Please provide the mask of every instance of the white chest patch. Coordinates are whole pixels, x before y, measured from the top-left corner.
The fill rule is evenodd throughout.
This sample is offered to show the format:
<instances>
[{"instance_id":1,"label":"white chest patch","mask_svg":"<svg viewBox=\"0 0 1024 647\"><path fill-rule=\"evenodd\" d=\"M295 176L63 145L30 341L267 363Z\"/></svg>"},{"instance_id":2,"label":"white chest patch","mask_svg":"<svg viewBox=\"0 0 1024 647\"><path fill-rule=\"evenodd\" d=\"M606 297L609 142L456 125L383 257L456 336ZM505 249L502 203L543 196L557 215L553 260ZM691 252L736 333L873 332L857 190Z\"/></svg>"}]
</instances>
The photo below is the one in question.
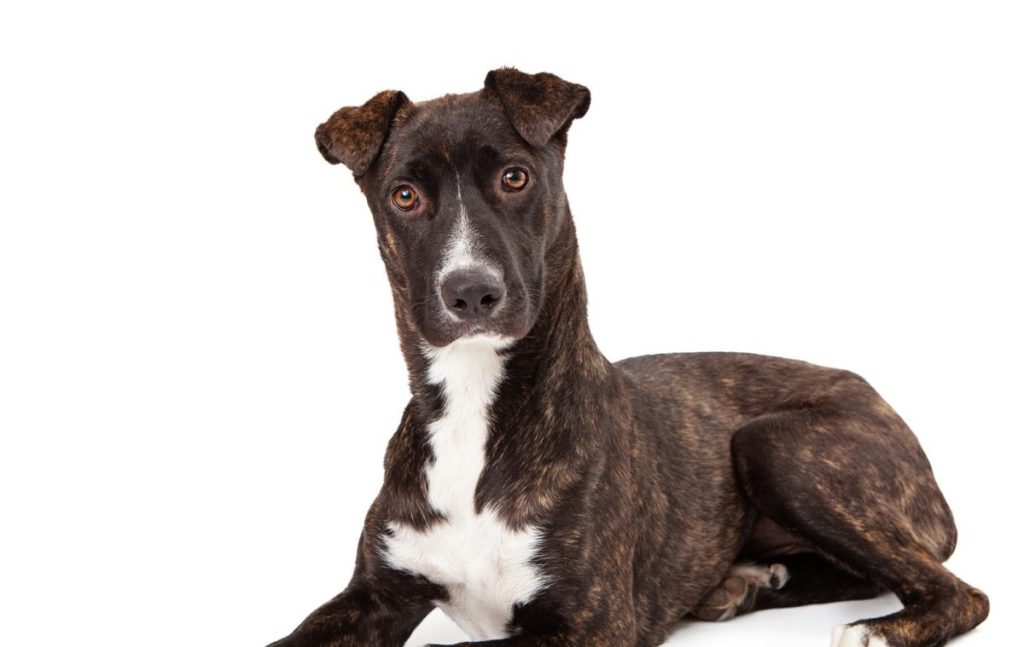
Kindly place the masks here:
<instances>
[{"instance_id":1,"label":"white chest patch","mask_svg":"<svg viewBox=\"0 0 1024 647\"><path fill-rule=\"evenodd\" d=\"M429 503L446 518L422 533L397 522L388 524L393 536L384 538L387 562L394 567L421 575L446 588L450 599L437 605L474 640L503 638L515 604L528 602L544 585L544 578L532 562L541 534L535 526L512 532L490 508L475 512L475 489L485 463L489 408L503 375L503 358L496 352L506 343L497 338L477 336L426 352L430 362L429 382L442 386L445 397L445 412L428 427L435 460L426 470Z\"/></svg>"}]
</instances>

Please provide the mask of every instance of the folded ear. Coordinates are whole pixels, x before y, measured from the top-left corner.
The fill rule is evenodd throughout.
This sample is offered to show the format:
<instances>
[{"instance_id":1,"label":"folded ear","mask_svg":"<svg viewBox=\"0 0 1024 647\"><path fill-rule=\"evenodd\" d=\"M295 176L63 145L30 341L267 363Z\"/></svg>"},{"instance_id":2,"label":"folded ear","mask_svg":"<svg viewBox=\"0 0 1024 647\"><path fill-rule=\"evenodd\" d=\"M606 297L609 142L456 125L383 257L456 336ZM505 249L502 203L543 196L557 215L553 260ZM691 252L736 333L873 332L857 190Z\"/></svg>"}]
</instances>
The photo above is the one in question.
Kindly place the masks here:
<instances>
[{"instance_id":1,"label":"folded ear","mask_svg":"<svg viewBox=\"0 0 1024 647\"><path fill-rule=\"evenodd\" d=\"M556 134L563 137L573 119L584 116L590 105L590 92L586 87L566 81L550 73L527 74L516 69L506 67L489 72L485 80L485 87L496 92L510 121L522 137L533 146L543 146Z\"/></svg>"},{"instance_id":2,"label":"folded ear","mask_svg":"<svg viewBox=\"0 0 1024 647\"><path fill-rule=\"evenodd\" d=\"M386 138L396 112L409 101L403 92L390 90L381 92L359 107L342 107L316 129L315 138L319 150L325 159L332 164L344 163L357 176L364 174L378 154Z\"/></svg>"}]
</instances>

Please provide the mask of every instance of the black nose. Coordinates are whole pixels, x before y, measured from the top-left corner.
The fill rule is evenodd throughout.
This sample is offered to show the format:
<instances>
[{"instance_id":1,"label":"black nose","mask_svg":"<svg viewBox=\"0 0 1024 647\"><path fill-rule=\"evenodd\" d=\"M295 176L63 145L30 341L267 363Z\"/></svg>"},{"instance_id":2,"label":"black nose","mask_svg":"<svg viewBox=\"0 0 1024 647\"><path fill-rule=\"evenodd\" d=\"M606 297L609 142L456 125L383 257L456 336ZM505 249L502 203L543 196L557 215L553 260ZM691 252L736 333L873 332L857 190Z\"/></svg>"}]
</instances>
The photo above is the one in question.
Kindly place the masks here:
<instances>
[{"instance_id":1,"label":"black nose","mask_svg":"<svg viewBox=\"0 0 1024 647\"><path fill-rule=\"evenodd\" d=\"M443 281L441 287L441 297L448 310L460 319L470 320L488 317L496 308L504 294L503 286L496 276L488 272L470 269L451 272Z\"/></svg>"}]
</instances>

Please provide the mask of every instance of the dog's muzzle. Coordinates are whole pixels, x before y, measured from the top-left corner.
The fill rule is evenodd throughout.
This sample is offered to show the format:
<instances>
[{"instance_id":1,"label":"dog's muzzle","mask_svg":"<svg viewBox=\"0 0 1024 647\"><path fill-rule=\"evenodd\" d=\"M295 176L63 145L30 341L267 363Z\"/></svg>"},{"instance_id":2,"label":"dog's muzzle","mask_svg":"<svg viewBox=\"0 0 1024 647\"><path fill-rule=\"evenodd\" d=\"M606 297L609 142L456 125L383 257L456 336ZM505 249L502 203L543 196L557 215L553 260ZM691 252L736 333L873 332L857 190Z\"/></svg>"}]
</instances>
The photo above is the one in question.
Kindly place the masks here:
<instances>
[{"instance_id":1,"label":"dog's muzzle","mask_svg":"<svg viewBox=\"0 0 1024 647\"><path fill-rule=\"evenodd\" d=\"M452 271L441 281L440 294L444 307L451 316L462 321L481 321L493 316L500 307L505 294L503 283L493 272L476 268L469 268Z\"/></svg>"}]
</instances>

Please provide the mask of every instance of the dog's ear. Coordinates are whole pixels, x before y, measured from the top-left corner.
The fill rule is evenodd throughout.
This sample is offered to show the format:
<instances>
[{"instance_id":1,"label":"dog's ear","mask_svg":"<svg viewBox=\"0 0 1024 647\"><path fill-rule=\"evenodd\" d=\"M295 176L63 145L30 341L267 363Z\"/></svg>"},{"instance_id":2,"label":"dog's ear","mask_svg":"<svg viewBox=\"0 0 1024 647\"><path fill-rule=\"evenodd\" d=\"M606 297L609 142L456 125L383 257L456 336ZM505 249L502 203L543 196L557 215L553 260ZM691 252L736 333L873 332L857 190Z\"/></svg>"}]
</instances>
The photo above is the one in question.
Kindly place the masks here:
<instances>
[{"instance_id":1,"label":"dog's ear","mask_svg":"<svg viewBox=\"0 0 1024 647\"><path fill-rule=\"evenodd\" d=\"M409 101L404 92L389 90L377 94L360 107L342 107L316 129L315 138L319 151L330 164L344 163L357 177L366 172L378 154L385 140L397 111Z\"/></svg>"},{"instance_id":2,"label":"dog's ear","mask_svg":"<svg viewBox=\"0 0 1024 647\"><path fill-rule=\"evenodd\" d=\"M542 146L555 136L564 137L572 121L585 115L590 105L590 92L586 87L566 81L550 73L527 74L516 69L507 67L490 71L485 80L485 88L496 92L510 121L522 137L533 146Z\"/></svg>"}]
</instances>

